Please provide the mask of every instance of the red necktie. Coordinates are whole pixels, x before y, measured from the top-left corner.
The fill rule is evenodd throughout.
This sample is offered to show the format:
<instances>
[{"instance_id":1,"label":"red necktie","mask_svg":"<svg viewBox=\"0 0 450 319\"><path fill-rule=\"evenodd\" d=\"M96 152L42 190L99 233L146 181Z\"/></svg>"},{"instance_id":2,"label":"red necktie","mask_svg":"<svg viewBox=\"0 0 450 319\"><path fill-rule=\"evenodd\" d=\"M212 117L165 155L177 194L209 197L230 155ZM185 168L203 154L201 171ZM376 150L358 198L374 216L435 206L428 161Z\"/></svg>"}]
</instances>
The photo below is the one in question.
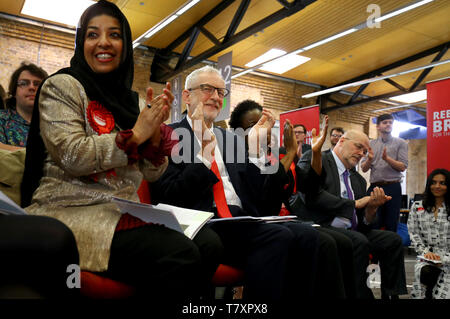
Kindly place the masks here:
<instances>
[{"instance_id":1,"label":"red necktie","mask_svg":"<svg viewBox=\"0 0 450 319\"><path fill-rule=\"evenodd\" d=\"M219 170L216 162L214 159L211 166L211 170L216 176L219 180L216 184L213 185L213 187L214 201L215 201L219 217L221 218L225 218L232 217L232 216L228 207L225 196L224 188Z\"/></svg>"}]
</instances>

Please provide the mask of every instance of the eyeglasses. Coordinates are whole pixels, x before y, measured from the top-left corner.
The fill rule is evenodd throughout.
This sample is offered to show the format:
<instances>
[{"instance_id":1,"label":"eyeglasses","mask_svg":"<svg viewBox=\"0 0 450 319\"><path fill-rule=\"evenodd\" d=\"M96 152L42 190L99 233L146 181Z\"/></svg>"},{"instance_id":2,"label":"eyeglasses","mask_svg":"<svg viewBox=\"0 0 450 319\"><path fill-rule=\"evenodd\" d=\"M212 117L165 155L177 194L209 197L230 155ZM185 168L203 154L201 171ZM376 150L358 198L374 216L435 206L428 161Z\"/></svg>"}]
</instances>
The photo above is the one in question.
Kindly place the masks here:
<instances>
[{"instance_id":1,"label":"eyeglasses","mask_svg":"<svg viewBox=\"0 0 450 319\"><path fill-rule=\"evenodd\" d=\"M17 82L17 86L21 88L27 87L31 85L29 84L33 84L34 87L39 87L42 81L36 80L32 81L27 79L22 79Z\"/></svg>"},{"instance_id":2,"label":"eyeglasses","mask_svg":"<svg viewBox=\"0 0 450 319\"><path fill-rule=\"evenodd\" d=\"M230 92L228 89L224 88L219 88L212 86L208 84L201 84L197 87L188 89L188 91L199 89L205 94L211 95L214 94L214 91L217 90L217 95L218 93L219 98L223 98L229 94Z\"/></svg>"},{"instance_id":3,"label":"eyeglasses","mask_svg":"<svg viewBox=\"0 0 450 319\"><path fill-rule=\"evenodd\" d=\"M361 143L355 142L354 140L347 138L344 137L344 139L346 139L350 141L352 141L356 148L360 151L362 151L362 152L365 157L368 153L368 149L364 147Z\"/></svg>"},{"instance_id":4,"label":"eyeglasses","mask_svg":"<svg viewBox=\"0 0 450 319\"><path fill-rule=\"evenodd\" d=\"M339 138L343 135L337 134L331 134L331 136L337 138Z\"/></svg>"}]
</instances>

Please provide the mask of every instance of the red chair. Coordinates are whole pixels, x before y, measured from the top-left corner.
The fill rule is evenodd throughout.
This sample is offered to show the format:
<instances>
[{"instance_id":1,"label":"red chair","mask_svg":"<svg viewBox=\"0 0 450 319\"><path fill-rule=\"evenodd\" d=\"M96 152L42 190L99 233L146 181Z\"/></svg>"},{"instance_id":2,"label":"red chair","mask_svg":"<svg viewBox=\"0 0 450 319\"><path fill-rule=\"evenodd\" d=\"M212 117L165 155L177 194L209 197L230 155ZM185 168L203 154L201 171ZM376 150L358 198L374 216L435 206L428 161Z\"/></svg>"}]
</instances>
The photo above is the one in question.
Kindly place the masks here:
<instances>
[{"instance_id":1,"label":"red chair","mask_svg":"<svg viewBox=\"0 0 450 319\"><path fill-rule=\"evenodd\" d=\"M242 285L244 277L244 272L240 269L224 264L220 264L213 277L212 280L213 285L217 287L226 287L237 286Z\"/></svg>"},{"instance_id":2,"label":"red chair","mask_svg":"<svg viewBox=\"0 0 450 319\"><path fill-rule=\"evenodd\" d=\"M81 294L86 297L96 299L120 299L132 297L136 291L134 287L124 283L98 275L88 271L81 271L80 277L81 285ZM244 275L243 271L228 265L220 264L213 277L212 282L215 287L233 287L242 285ZM138 190L138 195L141 202L150 203L150 190L147 182L143 181Z\"/></svg>"},{"instance_id":3,"label":"red chair","mask_svg":"<svg viewBox=\"0 0 450 319\"><path fill-rule=\"evenodd\" d=\"M131 286L124 283L101 276L88 271L81 271L81 286L80 290L82 295L89 298L98 299L121 299L128 298L133 296L135 292L135 288Z\"/></svg>"}]
</instances>

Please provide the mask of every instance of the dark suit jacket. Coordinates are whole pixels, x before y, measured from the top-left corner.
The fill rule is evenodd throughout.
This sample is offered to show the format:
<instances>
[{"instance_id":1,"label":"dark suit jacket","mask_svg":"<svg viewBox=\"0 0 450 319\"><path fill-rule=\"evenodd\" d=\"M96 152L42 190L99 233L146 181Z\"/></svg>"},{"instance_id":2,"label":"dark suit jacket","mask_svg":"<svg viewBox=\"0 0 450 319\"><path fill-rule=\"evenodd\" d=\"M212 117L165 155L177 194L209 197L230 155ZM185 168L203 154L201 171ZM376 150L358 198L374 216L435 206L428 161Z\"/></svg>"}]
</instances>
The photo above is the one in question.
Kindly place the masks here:
<instances>
[{"instance_id":1,"label":"dark suit jacket","mask_svg":"<svg viewBox=\"0 0 450 319\"><path fill-rule=\"evenodd\" d=\"M311 150L312 148L310 144L303 143L302 146L302 154L306 153L306 152Z\"/></svg>"},{"instance_id":2,"label":"dark suit jacket","mask_svg":"<svg viewBox=\"0 0 450 319\"><path fill-rule=\"evenodd\" d=\"M306 191L304 195L306 207L301 212L302 218L308 219L325 226L330 225L335 217L344 217L351 220L355 206L354 201L341 197L340 182L337 166L332 153L326 151L322 153L322 174L320 177L320 187L318 191ZM350 170L350 180L355 199L363 198L366 194L367 184L365 180L359 173L354 170ZM363 223L364 209L356 210L358 219L358 230L362 232L368 231L371 228ZM301 169L310 169L311 152L309 151L303 155L298 164Z\"/></svg>"},{"instance_id":3,"label":"dark suit jacket","mask_svg":"<svg viewBox=\"0 0 450 319\"><path fill-rule=\"evenodd\" d=\"M303 154L312 149L311 145L309 144L303 143L302 146L302 154ZM279 149L279 153L282 154L286 154L286 148L283 146L282 145Z\"/></svg>"},{"instance_id":4,"label":"dark suit jacket","mask_svg":"<svg viewBox=\"0 0 450 319\"><path fill-rule=\"evenodd\" d=\"M212 187L218 180L214 173L195 157L201 148L186 118L179 122L170 125L178 134L180 141L178 145L181 149L178 156L170 158L168 168L158 181L152 184L152 201L165 203L188 208L214 212L213 200L214 202ZM231 182L242 204L242 210L230 209L233 215L250 215L254 216L269 215L277 215L281 207L281 188L274 185L283 185L288 180L281 165L275 174L263 175L258 167L249 162L245 146L245 140L237 135L221 128L214 128L218 146L221 152Z\"/></svg>"}]
</instances>

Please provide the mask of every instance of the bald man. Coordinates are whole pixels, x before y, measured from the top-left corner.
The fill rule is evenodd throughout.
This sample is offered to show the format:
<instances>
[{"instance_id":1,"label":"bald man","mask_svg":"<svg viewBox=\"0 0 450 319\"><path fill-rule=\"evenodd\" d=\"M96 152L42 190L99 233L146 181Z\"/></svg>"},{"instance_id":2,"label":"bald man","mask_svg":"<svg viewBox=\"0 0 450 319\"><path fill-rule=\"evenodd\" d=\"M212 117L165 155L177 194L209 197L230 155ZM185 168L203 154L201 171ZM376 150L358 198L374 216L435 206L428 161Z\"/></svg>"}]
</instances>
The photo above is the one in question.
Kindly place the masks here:
<instances>
[{"instance_id":1,"label":"bald man","mask_svg":"<svg viewBox=\"0 0 450 319\"><path fill-rule=\"evenodd\" d=\"M366 270L369 263L369 252L379 258L381 271L381 281L382 297L388 299L395 299L402 294L407 294L406 285L402 241L400 236L393 232L373 229L376 218L377 208L390 200L390 196L386 196L382 188L375 187L369 196L366 196L367 184L364 178L353 169L367 153L369 149L369 139L365 133L351 129L341 137L332 152L322 152L322 162L321 187L318 192L304 194L306 208L301 211L302 218L313 221L325 227L341 233L351 239L353 244L356 282L356 292L358 298L374 298L366 283ZM306 152L297 165L303 169L309 169L311 161L311 152Z\"/></svg>"}]
</instances>

